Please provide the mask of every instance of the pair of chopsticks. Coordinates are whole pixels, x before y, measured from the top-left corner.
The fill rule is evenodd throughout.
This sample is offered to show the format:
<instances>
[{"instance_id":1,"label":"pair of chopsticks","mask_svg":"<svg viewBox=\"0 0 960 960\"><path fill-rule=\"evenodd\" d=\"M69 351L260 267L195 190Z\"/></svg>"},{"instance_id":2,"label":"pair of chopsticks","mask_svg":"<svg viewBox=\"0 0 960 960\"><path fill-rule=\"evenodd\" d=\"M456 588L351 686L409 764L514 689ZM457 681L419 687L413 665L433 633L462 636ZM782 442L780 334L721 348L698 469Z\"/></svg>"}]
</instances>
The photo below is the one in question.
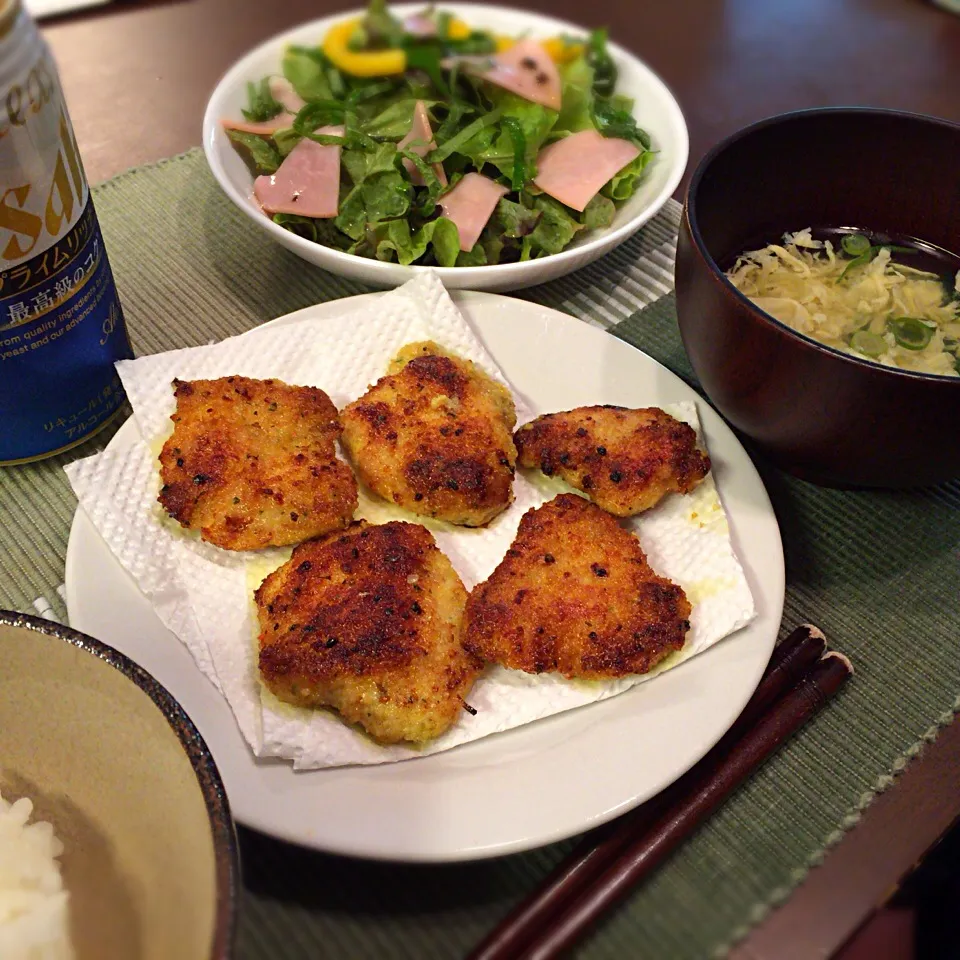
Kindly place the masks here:
<instances>
[{"instance_id":1,"label":"pair of chopsticks","mask_svg":"<svg viewBox=\"0 0 960 960\"><path fill-rule=\"evenodd\" d=\"M469 954L468 960L547 960L562 955L588 931L597 920L621 900L722 804L725 799L838 691L854 670L847 657L827 649L824 634L814 626L804 624L792 632L775 650L754 695L730 730L700 762L660 795L625 816L588 835L527 899L521 902L489 936Z\"/></svg>"}]
</instances>

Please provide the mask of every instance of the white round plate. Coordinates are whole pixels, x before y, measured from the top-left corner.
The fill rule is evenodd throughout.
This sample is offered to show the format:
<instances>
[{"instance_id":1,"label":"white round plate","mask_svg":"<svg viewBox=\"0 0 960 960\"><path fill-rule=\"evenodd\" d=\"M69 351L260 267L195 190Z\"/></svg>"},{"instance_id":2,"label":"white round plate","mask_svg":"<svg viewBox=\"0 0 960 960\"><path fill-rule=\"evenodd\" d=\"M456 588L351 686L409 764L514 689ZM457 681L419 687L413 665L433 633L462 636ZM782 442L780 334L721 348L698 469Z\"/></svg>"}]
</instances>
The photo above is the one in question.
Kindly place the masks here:
<instances>
[{"instance_id":1,"label":"white round plate","mask_svg":"<svg viewBox=\"0 0 960 960\"><path fill-rule=\"evenodd\" d=\"M163 626L81 510L75 516L67 553L66 588L71 625L121 650L155 676L177 698L201 732L215 757L237 820L269 834L323 851L396 861L457 861L517 852L573 835L622 814L670 784L698 760L730 726L752 693L769 658L780 623L784 592L783 556L778 526L763 484L745 451L718 415L674 374L631 346L576 319L532 303L490 294L456 293L455 300L516 389L539 412L598 403L635 407L695 399L735 543L760 613L751 625L669 672L622 695L428 757L399 763L295 773L286 761L256 761L236 725L229 706L199 670L185 647ZM273 322L312 318L319 323L381 293L312 306ZM110 443L121 448L138 437L130 420Z\"/></svg>"},{"instance_id":2,"label":"white round plate","mask_svg":"<svg viewBox=\"0 0 960 960\"><path fill-rule=\"evenodd\" d=\"M477 267L433 268L446 287L477 290L509 290L530 286L565 275L593 261L627 239L656 214L677 188L686 166L689 148L688 133L680 107L665 84L646 64L613 42L607 46L620 72L616 91L634 98L637 123L650 134L656 155L647 168L644 181L635 194L620 208L611 227L593 231L562 253L527 262ZM241 117L240 108L246 105L246 84L279 71L284 49L289 45L316 46L333 24L363 14L362 10L340 13L304 24L267 40L233 65L219 82L209 100L203 120L203 146L211 172L229 198L251 219L254 228L264 230L275 240L304 259L331 272L385 288L404 283L425 268L388 263L346 253L306 240L273 223L252 199L253 176L220 125L223 117ZM473 26L509 35L527 34L540 39L563 34L586 36L587 28L532 12L485 4L443 2L438 5ZM423 2L391 5L390 10L400 16L422 11Z\"/></svg>"}]
</instances>

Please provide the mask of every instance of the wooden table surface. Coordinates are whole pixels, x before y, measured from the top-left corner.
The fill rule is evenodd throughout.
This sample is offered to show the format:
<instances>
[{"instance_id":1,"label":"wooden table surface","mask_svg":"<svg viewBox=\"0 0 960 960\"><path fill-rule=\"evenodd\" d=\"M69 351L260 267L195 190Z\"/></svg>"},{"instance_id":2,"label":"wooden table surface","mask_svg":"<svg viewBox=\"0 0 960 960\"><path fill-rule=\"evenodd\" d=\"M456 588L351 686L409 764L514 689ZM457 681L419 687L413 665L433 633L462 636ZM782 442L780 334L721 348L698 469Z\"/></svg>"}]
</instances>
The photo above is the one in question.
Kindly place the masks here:
<instances>
[{"instance_id":1,"label":"wooden table surface","mask_svg":"<svg viewBox=\"0 0 960 960\"><path fill-rule=\"evenodd\" d=\"M652 66L674 91L684 111L691 134L691 173L702 154L713 144L747 123L787 110L826 105L872 105L932 114L960 123L960 19L922 0L670 0L666 3L608 0L587 4L572 0L523 0L527 7L592 26L609 25L613 36ZM284 28L352 5L328 0L168 0L164 2L116 2L95 12L49 22L44 29L59 65L82 156L91 182L100 181L128 168L183 151L200 143L202 111L219 76L246 50ZM954 723L915 761L793 895L735 950L737 960L788 960L830 956L847 940L960 814L960 725Z\"/></svg>"}]
</instances>

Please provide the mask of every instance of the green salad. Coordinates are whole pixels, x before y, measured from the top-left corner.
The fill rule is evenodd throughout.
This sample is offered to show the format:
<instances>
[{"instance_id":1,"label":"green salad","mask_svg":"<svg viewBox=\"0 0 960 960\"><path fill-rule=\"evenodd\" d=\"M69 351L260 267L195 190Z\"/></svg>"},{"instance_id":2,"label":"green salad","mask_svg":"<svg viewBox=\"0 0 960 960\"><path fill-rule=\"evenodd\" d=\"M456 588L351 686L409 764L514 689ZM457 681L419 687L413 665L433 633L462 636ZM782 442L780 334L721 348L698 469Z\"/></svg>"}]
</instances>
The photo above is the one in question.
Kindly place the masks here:
<instances>
[{"instance_id":1,"label":"green salad","mask_svg":"<svg viewBox=\"0 0 960 960\"><path fill-rule=\"evenodd\" d=\"M335 24L316 47L287 47L279 74L249 84L243 118L223 118L227 134L257 174L253 191L264 213L282 227L307 239L348 253L407 265L476 266L529 260L561 252L585 232L610 225L618 206L634 194L653 155L649 136L635 123L632 100L617 93L617 69L607 49L606 32L600 29L584 37L505 37L474 28L433 7L403 20L393 15L382 0L372 0L365 16Z\"/></svg>"}]
</instances>

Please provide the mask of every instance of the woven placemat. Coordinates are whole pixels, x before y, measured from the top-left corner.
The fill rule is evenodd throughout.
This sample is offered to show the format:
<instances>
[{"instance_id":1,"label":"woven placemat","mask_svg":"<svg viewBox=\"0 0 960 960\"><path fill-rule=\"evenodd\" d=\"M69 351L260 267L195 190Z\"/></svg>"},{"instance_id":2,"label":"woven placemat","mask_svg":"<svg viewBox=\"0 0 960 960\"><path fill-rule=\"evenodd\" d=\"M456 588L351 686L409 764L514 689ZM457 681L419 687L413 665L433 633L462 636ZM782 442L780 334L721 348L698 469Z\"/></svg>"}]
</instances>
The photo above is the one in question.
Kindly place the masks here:
<instances>
[{"instance_id":1,"label":"woven placemat","mask_svg":"<svg viewBox=\"0 0 960 960\"><path fill-rule=\"evenodd\" d=\"M717 957L794 887L874 797L957 710L960 679L955 609L960 591L960 483L912 492L845 492L820 489L777 472L757 458L781 522L787 558L786 627L812 620L855 661L858 676L830 706L758 774L576 953L589 960ZM135 349L140 354L217 340L311 303L366 292L367 288L312 268L256 232L217 190L198 150L121 176L94 189L96 203ZM244 960L317 960L335 958L442 960L461 957L569 848L573 841L481 864L434 867L364 863L314 854L241 829L245 882L237 955ZM636 237L600 262L570 277L519 294L605 327L695 384L678 336L671 285L679 207L673 202ZM0 470L0 606L65 618L60 588L74 499L62 472L62 464L103 447L112 429L77 450L42 463Z\"/></svg>"}]
</instances>

